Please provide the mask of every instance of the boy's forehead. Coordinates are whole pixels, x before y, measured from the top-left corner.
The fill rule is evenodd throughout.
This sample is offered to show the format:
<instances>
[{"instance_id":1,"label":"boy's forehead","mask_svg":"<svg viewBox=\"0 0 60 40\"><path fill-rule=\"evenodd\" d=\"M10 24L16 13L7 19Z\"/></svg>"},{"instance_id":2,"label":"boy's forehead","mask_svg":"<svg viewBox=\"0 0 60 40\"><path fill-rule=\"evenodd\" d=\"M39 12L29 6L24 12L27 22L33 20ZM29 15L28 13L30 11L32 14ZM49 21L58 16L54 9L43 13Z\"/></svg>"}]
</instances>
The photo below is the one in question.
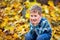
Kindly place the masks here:
<instances>
[{"instance_id":1,"label":"boy's forehead","mask_svg":"<svg viewBox=\"0 0 60 40\"><path fill-rule=\"evenodd\" d=\"M31 14L35 15L39 13L37 12L31 12L30 14Z\"/></svg>"},{"instance_id":2,"label":"boy's forehead","mask_svg":"<svg viewBox=\"0 0 60 40\"><path fill-rule=\"evenodd\" d=\"M39 11L37 10L31 10L30 13L37 13Z\"/></svg>"},{"instance_id":3,"label":"boy's forehead","mask_svg":"<svg viewBox=\"0 0 60 40\"><path fill-rule=\"evenodd\" d=\"M40 14L36 13L32 12L34 13L30 13L30 15L38 15Z\"/></svg>"}]
</instances>

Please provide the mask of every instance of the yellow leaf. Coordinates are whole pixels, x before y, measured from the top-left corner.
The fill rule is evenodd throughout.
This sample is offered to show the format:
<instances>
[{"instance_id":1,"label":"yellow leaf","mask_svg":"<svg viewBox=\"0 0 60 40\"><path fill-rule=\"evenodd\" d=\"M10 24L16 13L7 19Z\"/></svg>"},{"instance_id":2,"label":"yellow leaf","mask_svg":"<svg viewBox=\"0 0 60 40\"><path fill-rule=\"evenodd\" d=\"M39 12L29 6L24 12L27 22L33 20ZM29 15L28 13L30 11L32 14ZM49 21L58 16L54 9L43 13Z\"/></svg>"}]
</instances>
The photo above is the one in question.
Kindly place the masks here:
<instances>
[{"instance_id":1,"label":"yellow leaf","mask_svg":"<svg viewBox=\"0 0 60 40\"><path fill-rule=\"evenodd\" d=\"M17 33L14 33L13 37L15 38L19 38L18 37Z\"/></svg>"},{"instance_id":2,"label":"yellow leaf","mask_svg":"<svg viewBox=\"0 0 60 40\"><path fill-rule=\"evenodd\" d=\"M54 6L54 5L53 1L48 1L48 3L50 6Z\"/></svg>"},{"instance_id":3,"label":"yellow leaf","mask_svg":"<svg viewBox=\"0 0 60 40\"><path fill-rule=\"evenodd\" d=\"M49 14L53 17L57 17L56 16L54 12L52 12Z\"/></svg>"},{"instance_id":4,"label":"yellow leaf","mask_svg":"<svg viewBox=\"0 0 60 40\"><path fill-rule=\"evenodd\" d=\"M29 9L26 13L25 17L29 19L30 18L30 14Z\"/></svg>"}]
</instances>

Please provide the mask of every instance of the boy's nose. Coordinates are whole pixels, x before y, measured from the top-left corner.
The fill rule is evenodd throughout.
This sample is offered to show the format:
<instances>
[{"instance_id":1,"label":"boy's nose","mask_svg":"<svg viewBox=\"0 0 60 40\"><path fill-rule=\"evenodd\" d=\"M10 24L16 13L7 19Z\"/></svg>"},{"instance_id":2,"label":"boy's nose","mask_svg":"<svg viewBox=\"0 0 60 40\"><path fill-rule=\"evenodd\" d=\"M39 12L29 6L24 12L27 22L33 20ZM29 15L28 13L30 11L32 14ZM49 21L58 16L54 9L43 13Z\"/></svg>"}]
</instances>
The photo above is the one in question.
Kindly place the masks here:
<instances>
[{"instance_id":1,"label":"boy's nose","mask_svg":"<svg viewBox=\"0 0 60 40\"><path fill-rule=\"evenodd\" d=\"M34 21L36 21L36 19L31 20Z\"/></svg>"},{"instance_id":2,"label":"boy's nose","mask_svg":"<svg viewBox=\"0 0 60 40\"><path fill-rule=\"evenodd\" d=\"M35 19L35 17L32 17L32 19Z\"/></svg>"}]
</instances>

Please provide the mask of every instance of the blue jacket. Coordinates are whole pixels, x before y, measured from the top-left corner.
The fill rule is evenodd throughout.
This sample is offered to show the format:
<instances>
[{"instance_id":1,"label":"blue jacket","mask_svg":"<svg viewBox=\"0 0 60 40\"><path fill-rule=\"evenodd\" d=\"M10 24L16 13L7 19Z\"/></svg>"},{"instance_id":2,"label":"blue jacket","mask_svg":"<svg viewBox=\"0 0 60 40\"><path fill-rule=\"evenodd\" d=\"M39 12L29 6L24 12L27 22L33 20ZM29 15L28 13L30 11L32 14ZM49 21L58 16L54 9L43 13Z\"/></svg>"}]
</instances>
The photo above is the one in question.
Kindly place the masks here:
<instances>
[{"instance_id":1,"label":"blue jacket","mask_svg":"<svg viewBox=\"0 0 60 40\"><path fill-rule=\"evenodd\" d=\"M46 18L44 18L42 17L38 25L34 27L30 22L30 31L28 31L32 34L36 33L38 35L44 34L45 33L50 35L50 37L52 32L51 27L49 23Z\"/></svg>"}]
</instances>

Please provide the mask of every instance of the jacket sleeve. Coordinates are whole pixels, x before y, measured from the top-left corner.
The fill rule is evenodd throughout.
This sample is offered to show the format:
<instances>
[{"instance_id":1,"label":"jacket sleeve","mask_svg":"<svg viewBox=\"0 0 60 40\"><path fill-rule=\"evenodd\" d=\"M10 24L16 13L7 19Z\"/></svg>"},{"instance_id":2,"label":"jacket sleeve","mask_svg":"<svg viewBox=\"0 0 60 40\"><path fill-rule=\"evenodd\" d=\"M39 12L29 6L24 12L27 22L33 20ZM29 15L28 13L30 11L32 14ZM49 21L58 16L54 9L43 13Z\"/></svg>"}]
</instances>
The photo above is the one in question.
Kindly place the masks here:
<instances>
[{"instance_id":1,"label":"jacket sleeve","mask_svg":"<svg viewBox=\"0 0 60 40\"><path fill-rule=\"evenodd\" d=\"M47 33L47 34L51 35L52 31L50 23L46 20L43 26L43 31L42 29L43 33Z\"/></svg>"}]
</instances>

